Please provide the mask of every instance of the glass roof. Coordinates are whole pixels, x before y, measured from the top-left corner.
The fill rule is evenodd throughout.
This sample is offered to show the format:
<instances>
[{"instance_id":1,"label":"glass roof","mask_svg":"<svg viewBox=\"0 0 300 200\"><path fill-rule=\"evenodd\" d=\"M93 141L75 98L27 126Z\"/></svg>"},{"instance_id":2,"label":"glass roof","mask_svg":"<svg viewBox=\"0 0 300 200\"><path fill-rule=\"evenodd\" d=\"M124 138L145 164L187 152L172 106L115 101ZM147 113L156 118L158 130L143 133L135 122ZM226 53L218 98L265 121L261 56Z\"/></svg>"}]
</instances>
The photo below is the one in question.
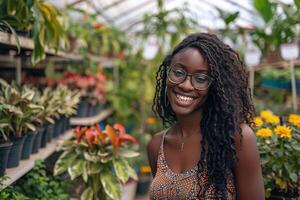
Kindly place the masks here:
<instances>
[{"instance_id":1,"label":"glass roof","mask_svg":"<svg viewBox=\"0 0 300 200\"><path fill-rule=\"evenodd\" d=\"M220 16L219 10L229 13L239 12L239 16L231 28L240 27L250 28L255 26L259 26L263 24L253 7L253 0L217 0L213 1L209 0L164 0L164 8L168 10L175 8L181 8L186 7L185 16L192 18L198 22L199 28L212 30L225 28L224 23ZM141 21L146 13L150 14L157 12L157 0L108 0L45 0L61 8L68 4L72 4L76 7L84 10L90 13L98 13L98 20L117 27L128 33L135 31L144 30ZM292 3L294 0L280 0L285 3Z\"/></svg>"}]
</instances>

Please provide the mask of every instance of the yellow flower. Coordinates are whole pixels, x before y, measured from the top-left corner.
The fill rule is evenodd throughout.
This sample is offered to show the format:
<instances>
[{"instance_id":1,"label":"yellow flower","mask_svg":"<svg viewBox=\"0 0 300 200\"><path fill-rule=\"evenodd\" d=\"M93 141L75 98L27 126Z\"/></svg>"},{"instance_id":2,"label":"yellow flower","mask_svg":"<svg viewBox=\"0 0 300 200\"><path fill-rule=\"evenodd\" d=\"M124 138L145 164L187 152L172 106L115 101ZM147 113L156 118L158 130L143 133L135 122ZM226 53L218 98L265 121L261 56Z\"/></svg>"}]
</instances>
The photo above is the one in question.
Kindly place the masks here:
<instances>
[{"instance_id":1,"label":"yellow flower","mask_svg":"<svg viewBox=\"0 0 300 200\"><path fill-rule=\"evenodd\" d=\"M263 120L259 117L255 117L253 121L256 127L259 127L263 125Z\"/></svg>"},{"instance_id":2,"label":"yellow flower","mask_svg":"<svg viewBox=\"0 0 300 200\"><path fill-rule=\"evenodd\" d=\"M272 136L272 130L268 128L261 128L263 129L259 129L256 133L257 136L259 137L263 137L263 138Z\"/></svg>"},{"instance_id":3,"label":"yellow flower","mask_svg":"<svg viewBox=\"0 0 300 200\"><path fill-rule=\"evenodd\" d=\"M272 116L268 116L265 120L266 120L266 122L273 124L278 124L280 122L280 118L279 117L275 115L270 115Z\"/></svg>"},{"instance_id":4,"label":"yellow flower","mask_svg":"<svg viewBox=\"0 0 300 200\"><path fill-rule=\"evenodd\" d=\"M287 126L276 126L275 130L274 130L277 135L281 138L284 138L291 139L292 135L291 134L291 128Z\"/></svg>"},{"instance_id":5,"label":"yellow flower","mask_svg":"<svg viewBox=\"0 0 300 200\"><path fill-rule=\"evenodd\" d=\"M142 166L140 168L140 173L145 174L152 172L151 171L151 170L150 166L146 165Z\"/></svg>"},{"instance_id":6,"label":"yellow flower","mask_svg":"<svg viewBox=\"0 0 300 200\"><path fill-rule=\"evenodd\" d=\"M299 121L300 119L300 115L294 114L290 114L288 118L288 121L293 124L295 121Z\"/></svg>"},{"instance_id":7,"label":"yellow flower","mask_svg":"<svg viewBox=\"0 0 300 200\"><path fill-rule=\"evenodd\" d=\"M148 125L152 125L156 123L156 119L153 117L148 117L146 122Z\"/></svg>"},{"instance_id":8,"label":"yellow flower","mask_svg":"<svg viewBox=\"0 0 300 200\"><path fill-rule=\"evenodd\" d=\"M293 125L298 126L296 127L300 128L300 118L299 120L295 120L293 123Z\"/></svg>"},{"instance_id":9,"label":"yellow flower","mask_svg":"<svg viewBox=\"0 0 300 200\"><path fill-rule=\"evenodd\" d=\"M266 119L273 115L273 113L269 110L262 110L260 113L260 117L264 119Z\"/></svg>"}]
</instances>

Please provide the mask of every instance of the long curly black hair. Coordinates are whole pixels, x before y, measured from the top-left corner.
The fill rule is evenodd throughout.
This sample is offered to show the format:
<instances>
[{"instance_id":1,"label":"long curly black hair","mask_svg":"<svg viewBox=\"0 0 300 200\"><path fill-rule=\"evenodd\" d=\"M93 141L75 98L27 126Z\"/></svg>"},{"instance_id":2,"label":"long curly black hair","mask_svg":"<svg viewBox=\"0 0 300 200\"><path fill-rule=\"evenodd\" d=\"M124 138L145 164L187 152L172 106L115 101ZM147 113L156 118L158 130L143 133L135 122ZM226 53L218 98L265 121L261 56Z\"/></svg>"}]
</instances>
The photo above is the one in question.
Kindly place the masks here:
<instances>
[{"instance_id":1,"label":"long curly black hair","mask_svg":"<svg viewBox=\"0 0 300 200\"><path fill-rule=\"evenodd\" d=\"M156 75L156 79L157 83L153 106L153 111L158 114L163 121L163 125L173 125L176 121L176 116L170 105L166 105L165 101L167 101L166 91L167 68L170 64L174 55L184 49L189 47L197 49L205 59L210 69L210 76L214 79L208 91L208 96L203 106L203 115L200 125L202 137L201 144L201 157L198 163L199 168L207 167L209 178L209 183L214 185L216 189L216 195L217 199L227 199L226 194L226 185L229 176L237 159L234 139L236 134L240 134L242 139L240 124L243 123L250 124L254 114L254 107L251 99L250 90L248 86L248 77L244 66L237 53L229 46L225 44L214 35L206 33L196 33L188 36L179 44L176 46L171 54L166 56L159 68ZM201 174L198 171L198 176Z\"/></svg>"}]
</instances>

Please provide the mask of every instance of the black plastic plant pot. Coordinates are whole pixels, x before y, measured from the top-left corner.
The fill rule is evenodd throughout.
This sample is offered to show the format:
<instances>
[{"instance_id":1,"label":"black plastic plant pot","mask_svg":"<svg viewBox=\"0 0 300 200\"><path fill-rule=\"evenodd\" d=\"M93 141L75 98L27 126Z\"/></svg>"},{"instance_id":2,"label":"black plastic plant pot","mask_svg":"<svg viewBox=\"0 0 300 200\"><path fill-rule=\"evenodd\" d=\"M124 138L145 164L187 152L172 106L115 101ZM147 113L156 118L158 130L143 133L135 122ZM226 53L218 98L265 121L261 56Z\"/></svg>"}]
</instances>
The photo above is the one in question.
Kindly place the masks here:
<instances>
[{"instance_id":1,"label":"black plastic plant pot","mask_svg":"<svg viewBox=\"0 0 300 200\"><path fill-rule=\"evenodd\" d=\"M63 117L60 117L53 126L53 138L55 138L59 136L62 130L63 126Z\"/></svg>"},{"instance_id":2,"label":"black plastic plant pot","mask_svg":"<svg viewBox=\"0 0 300 200\"><path fill-rule=\"evenodd\" d=\"M47 128L47 133L48 137L47 138L47 142L50 142L52 140L54 131L54 124L49 124Z\"/></svg>"},{"instance_id":3,"label":"black plastic plant pot","mask_svg":"<svg viewBox=\"0 0 300 200\"><path fill-rule=\"evenodd\" d=\"M41 137L41 143L40 148L42 148L46 147L48 140L48 136L49 138L48 133L48 124L44 126L44 130Z\"/></svg>"},{"instance_id":4,"label":"black plastic plant pot","mask_svg":"<svg viewBox=\"0 0 300 200\"><path fill-rule=\"evenodd\" d=\"M13 143L13 144L9 153L7 164L7 168L17 167L21 158L22 151L24 142L27 136L28 135L25 135L21 137L16 137L11 139L11 140Z\"/></svg>"},{"instance_id":5,"label":"black plastic plant pot","mask_svg":"<svg viewBox=\"0 0 300 200\"><path fill-rule=\"evenodd\" d=\"M26 139L25 139L23 147L21 156L21 160L29 159L30 155L32 151L34 139L35 139L36 133L31 133L33 132L29 133L28 132Z\"/></svg>"},{"instance_id":6,"label":"black plastic plant pot","mask_svg":"<svg viewBox=\"0 0 300 200\"><path fill-rule=\"evenodd\" d=\"M139 180L137 185L137 189L136 193L140 195L144 195L148 192L151 182L151 176L147 174L144 174L139 176Z\"/></svg>"},{"instance_id":7,"label":"black plastic plant pot","mask_svg":"<svg viewBox=\"0 0 300 200\"><path fill-rule=\"evenodd\" d=\"M39 149L41 146L41 141L43 134L45 128L44 127L40 127L34 139L33 144L32 153L37 153Z\"/></svg>"},{"instance_id":8,"label":"black plastic plant pot","mask_svg":"<svg viewBox=\"0 0 300 200\"><path fill-rule=\"evenodd\" d=\"M0 177L4 175L6 169L8 158L9 153L11 149L13 143L12 142L9 142L5 143L1 143L0 146L0 164L1 162L0 167Z\"/></svg>"}]
</instances>

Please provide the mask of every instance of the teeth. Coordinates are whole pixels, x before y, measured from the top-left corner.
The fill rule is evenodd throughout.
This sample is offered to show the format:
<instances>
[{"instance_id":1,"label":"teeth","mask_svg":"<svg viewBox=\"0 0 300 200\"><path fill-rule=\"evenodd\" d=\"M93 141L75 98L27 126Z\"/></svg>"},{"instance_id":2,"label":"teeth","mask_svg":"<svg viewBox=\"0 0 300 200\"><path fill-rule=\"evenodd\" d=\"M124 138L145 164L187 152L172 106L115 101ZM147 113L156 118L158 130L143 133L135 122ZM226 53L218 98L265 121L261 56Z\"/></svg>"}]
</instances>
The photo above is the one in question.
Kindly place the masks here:
<instances>
[{"instance_id":1,"label":"teeth","mask_svg":"<svg viewBox=\"0 0 300 200\"><path fill-rule=\"evenodd\" d=\"M193 98L185 96L179 95L177 94L178 99L181 101L192 101L193 99Z\"/></svg>"}]
</instances>

